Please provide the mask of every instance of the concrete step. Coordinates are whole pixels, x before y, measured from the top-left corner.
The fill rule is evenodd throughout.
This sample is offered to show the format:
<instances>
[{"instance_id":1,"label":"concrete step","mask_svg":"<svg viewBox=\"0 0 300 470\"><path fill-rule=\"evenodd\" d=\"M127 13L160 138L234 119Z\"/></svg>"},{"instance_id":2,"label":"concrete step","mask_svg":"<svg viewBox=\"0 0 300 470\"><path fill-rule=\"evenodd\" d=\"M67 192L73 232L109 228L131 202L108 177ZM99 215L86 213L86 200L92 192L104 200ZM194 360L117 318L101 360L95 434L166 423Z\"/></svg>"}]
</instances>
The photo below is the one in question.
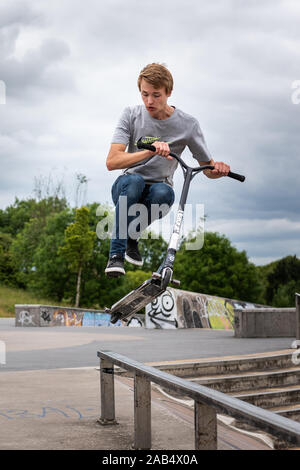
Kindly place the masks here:
<instances>
[{"instance_id":1,"label":"concrete step","mask_svg":"<svg viewBox=\"0 0 300 470\"><path fill-rule=\"evenodd\" d=\"M272 411L283 416L298 422L300 422L300 404L299 404L292 406L278 407L270 408L270 411Z\"/></svg>"},{"instance_id":2,"label":"concrete step","mask_svg":"<svg viewBox=\"0 0 300 470\"><path fill-rule=\"evenodd\" d=\"M164 371L214 389L248 402L262 408L269 409L283 416L300 422L300 367L295 365L292 359L294 350L288 350L270 353L238 356L217 359L213 358L194 361L181 361L170 363L152 363L152 365ZM245 422L236 421L236 427L246 431L257 432L256 428L249 427ZM176 400L184 404L187 397L165 390ZM275 439L274 444L275 448L285 448L287 444Z\"/></svg>"},{"instance_id":3,"label":"concrete step","mask_svg":"<svg viewBox=\"0 0 300 470\"><path fill-rule=\"evenodd\" d=\"M232 374L237 374L242 372L265 371L277 370L295 367L292 361L292 354L295 350L285 350L287 351L274 353L228 357L227 358L219 359L212 358L212 359L192 361L181 361L170 363L148 363L151 365L159 369L177 376L186 378Z\"/></svg>"},{"instance_id":4,"label":"concrete step","mask_svg":"<svg viewBox=\"0 0 300 470\"><path fill-rule=\"evenodd\" d=\"M300 389L299 385L292 386L274 389L260 389L245 393L244 392L234 393L230 393L230 395L259 407L266 409L277 407L299 405L300 401Z\"/></svg>"},{"instance_id":5,"label":"concrete step","mask_svg":"<svg viewBox=\"0 0 300 470\"><path fill-rule=\"evenodd\" d=\"M239 392L254 389L259 389L284 386L287 385L300 385L300 367L296 368L289 368L278 371L264 372L259 371L259 372L254 371L251 373L241 373L233 375L219 375L202 377L200 378L188 377L188 379L198 384L205 385L222 392L227 393Z\"/></svg>"}]
</instances>

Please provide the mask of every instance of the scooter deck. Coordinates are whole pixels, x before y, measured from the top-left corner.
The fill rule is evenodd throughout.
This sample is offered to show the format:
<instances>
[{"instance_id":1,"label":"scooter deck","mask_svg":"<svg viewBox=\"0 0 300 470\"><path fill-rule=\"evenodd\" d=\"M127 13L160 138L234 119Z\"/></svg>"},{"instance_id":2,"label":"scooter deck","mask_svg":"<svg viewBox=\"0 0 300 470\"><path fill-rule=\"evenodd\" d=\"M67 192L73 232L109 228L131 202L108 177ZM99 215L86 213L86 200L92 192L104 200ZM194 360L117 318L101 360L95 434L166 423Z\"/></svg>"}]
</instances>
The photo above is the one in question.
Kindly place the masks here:
<instances>
[{"instance_id":1,"label":"scooter deck","mask_svg":"<svg viewBox=\"0 0 300 470\"><path fill-rule=\"evenodd\" d=\"M120 300L113 305L110 309L105 309L107 313L111 313L111 323L115 323L119 320L125 320L144 307L151 302L167 289L161 287L161 282L157 279L152 278L147 280L142 284L138 287L129 293Z\"/></svg>"}]
</instances>

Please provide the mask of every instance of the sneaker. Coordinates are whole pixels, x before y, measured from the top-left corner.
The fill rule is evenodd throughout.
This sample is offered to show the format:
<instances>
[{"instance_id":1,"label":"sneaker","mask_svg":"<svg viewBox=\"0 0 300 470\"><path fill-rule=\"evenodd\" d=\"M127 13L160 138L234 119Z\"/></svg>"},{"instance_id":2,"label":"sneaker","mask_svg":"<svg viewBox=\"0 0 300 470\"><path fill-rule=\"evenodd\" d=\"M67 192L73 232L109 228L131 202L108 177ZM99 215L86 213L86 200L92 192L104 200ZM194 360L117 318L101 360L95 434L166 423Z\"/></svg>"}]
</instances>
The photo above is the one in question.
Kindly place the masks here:
<instances>
[{"instance_id":1,"label":"sneaker","mask_svg":"<svg viewBox=\"0 0 300 470\"><path fill-rule=\"evenodd\" d=\"M139 252L138 247L138 241L130 238L128 238L127 243L127 247L125 256L125 260L132 264L139 266L143 266L143 260Z\"/></svg>"},{"instance_id":2,"label":"sneaker","mask_svg":"<svg viewBox=\"0 0 300 470\"><path fill-rule=\"evenodd\" d=\"M105 270L105 274L109 277L118 277L125 274L124 263L123 257L121 255L115 254L108 260L107 266Z\"/></svg>"}]
</instances>

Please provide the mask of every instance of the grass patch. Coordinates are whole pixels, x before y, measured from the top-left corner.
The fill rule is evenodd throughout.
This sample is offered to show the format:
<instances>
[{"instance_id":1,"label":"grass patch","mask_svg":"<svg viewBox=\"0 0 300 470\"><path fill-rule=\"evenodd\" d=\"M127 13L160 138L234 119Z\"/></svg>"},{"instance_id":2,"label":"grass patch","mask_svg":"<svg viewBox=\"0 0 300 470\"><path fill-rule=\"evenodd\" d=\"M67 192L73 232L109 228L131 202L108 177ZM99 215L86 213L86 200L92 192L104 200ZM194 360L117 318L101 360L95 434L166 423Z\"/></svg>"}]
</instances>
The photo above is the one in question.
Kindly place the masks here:
<instances>
[{"instance_id":1,"label":"grass patch","mask_svg":"<svg viewBox=\"0 0 300 470\"><path fill-rule=\"evenodd\" d=\"M14 288L0 285L0 317L15 317L15 304L33 304L54 305L58 304L52 299L46 299L30 292L22 289ZM63 302L59 302L60 305L65 306L72 306Z\"/></svg>"}]
</instances>

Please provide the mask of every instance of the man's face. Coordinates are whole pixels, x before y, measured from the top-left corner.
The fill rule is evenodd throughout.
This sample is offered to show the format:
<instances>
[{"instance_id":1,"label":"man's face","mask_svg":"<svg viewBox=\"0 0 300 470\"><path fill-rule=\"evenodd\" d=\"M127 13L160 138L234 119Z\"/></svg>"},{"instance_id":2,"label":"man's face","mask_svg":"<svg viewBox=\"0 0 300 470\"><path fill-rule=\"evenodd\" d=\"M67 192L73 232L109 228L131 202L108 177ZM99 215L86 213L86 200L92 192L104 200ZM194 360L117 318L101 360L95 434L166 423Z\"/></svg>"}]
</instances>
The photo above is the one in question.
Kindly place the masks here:
<instances>
[{"instance_id":1,"label":"man's face","mask_svg":"<svg viewBox=\"0 0 300 470\"><path fill-rule=\"evenodd\" d=\"M171 93L167 94L165 87L159 88L154 88L153 86L143 79L142 78L141 85L141 95L145 106L150 115L154 118L158 119L163 117L168 105L167 106L167 101Z\"/></svg>"}]
</instances>

